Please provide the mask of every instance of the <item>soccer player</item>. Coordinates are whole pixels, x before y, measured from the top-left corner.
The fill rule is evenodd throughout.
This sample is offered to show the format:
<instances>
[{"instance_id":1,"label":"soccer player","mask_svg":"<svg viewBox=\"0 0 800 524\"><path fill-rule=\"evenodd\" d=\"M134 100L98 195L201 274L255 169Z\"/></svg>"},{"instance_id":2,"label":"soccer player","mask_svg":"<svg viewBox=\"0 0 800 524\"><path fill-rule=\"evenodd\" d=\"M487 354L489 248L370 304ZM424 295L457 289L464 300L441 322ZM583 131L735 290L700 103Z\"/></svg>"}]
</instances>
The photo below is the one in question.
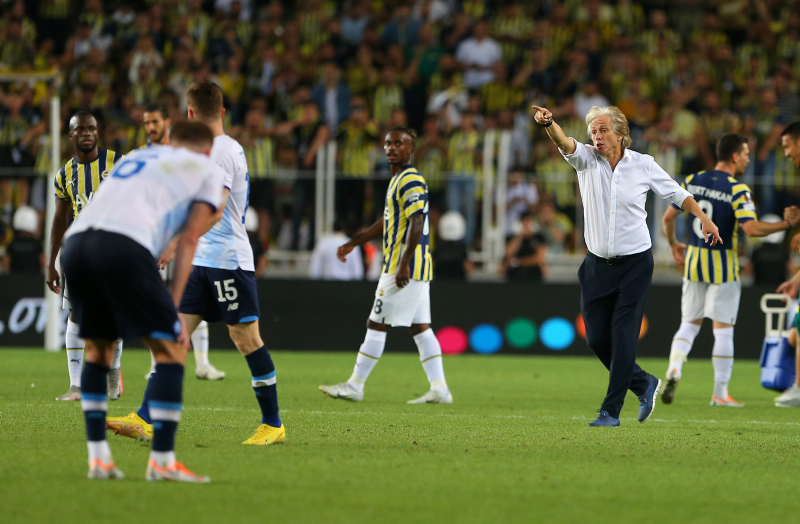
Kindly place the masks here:
<instances>
[{"instance_id":1,"label":"soccer player","mask_svg":"<svg viewBox=\"0 0 800 524\"><path fill-rule=\"evenodd\" d=\"M63 256L65 273L71 287L75 318L86 344L86 361L82 374L82 407L85 416L90 479L120 479L125 477L115 465L105 434L107 405L105 386L115 340L120 337L141 337L158 361L151 385L149 404L152 412L154 434L146 474L148 481L209 482L208 478L191 472L176 460L174 448L175 436L182 409L183 366L189 342L186 326L178 319L177 311L191 268L191 261L200 236L212 225L216 210L223 204L220 168L208 159L213 142L213 135L207 126L193 122L179 122L172 129L174 147L162 146L145 151L136 151L117 164L106 184L110 187L99 190L95 204L79 217L67 233ZM180 228L184 230L176 248L176 269L171 289L167 288L159 274L156 259Z\"/></svg>"},{"instance_id":2,"label":"soccer player","mask_svg":"<svg viewBox=\"0 0 800 524\"><path fill-rule=\"evenodd\" d=\"M421 397L409 401L410 404L435 403L452 403L453 397L446 383L443 367L441 347L430 326L431 319L429 290L433 272L430 250L428 192L425 180L411 164L416 136L406 127L395 127L385 135L384 150L393 175L387 193L383 219L338 248L337 256L343 263L354 248L382 236L384 262L382 274L379 281L372 310L367 321L367 333L358 353L354 370L350 378L344 383L318 388L329 397L357 401L363 400L365 383L383 353L388 326L410 327L410 331L418 348L423 368L430 383L430 390Z\"/></svg>"},{"instance_id":3,"label":"soccer player","mask_svg":"<svg viewBox=\"0 0 800 524\"><path fill-rule=\"evenodd\" d=\"M800 407L800 340L797 335L800 330L800 311L795 316L795 329L790 330L789 341L796 347L796 368L795 383L775 399L775 407ZM800 121L795 121L786 127L781 134L781 141L785 157L791 160L796 167L800 167ZM793 277L780 285L776 291L786 293L796 298L800 287L800 270ZM800 249L800 234L796 234L791 241L791 251L797 253Z\"/></svg>"},{"instance_id":4,"label":"soccer player","mask_svg":"<svg viewBox=\"0 0 800 524\"><path fill-rule=\"evenodd\" d=\"M707 215L718 225L723 242L713 246L705 243L699 222L693 218L689 247L675 239L675 222L681 211L672 205L663 216L663 228L670 245L675 262L685 266L683 279L681 324L672 341L669 364L662 399L665 404L672 403L682 372L682 367L700 330L704 317L711 318L715 342L712 351L715 382L711 406L744 407L743 403L738 402L729 395L728 386L732 373L734 349L733 336L741 294L738 254L738 226L750 237L759 237L790 229L800 222L800 210L794 206L784 210L784 222L770 223L758 221L749 187L735 178L743 173L750 160L747 138L737 134L728 134L721 137L716 145L717 163L713 169L689 176L683 185L693 195Z\"/></svg>"},{"instance_id":5,"label":"soccer player","mask_svg":"<svg viewBox=\"0 0 800 524\"><path fill-rule=\"evenodd\" d=\"M70 310L66 328L65 339L70 386L67 392L55 399L62 401L75 401L81 399L81 385L80 381L84 355L84 344L78 335L78 327L73 319L66 279L62 282L56 266L56 259L69 223L69 213L71 207L73 219L77 217L89 203L99 186L113 166L117 157L115 152L98 147L98 128L96 118L88 111L77 111L69 121L69 138L75 151L75 156L66 163L59 171L55 181L56 209L51 228L51 238L46 279L48 287L55 293L63 293L62 308ZM116 347L108 379L108 397L112 400L117 400L121 394L120 373L120 362L122 350L121 339Z\"/></svg>"},{"instance_id":6,"label":"soccer player","mask_svg":"<svg viewBox=\"0 0 800 524\"><path fill-rule=\"evenodd\" d=\"M220 380L226 377L225 372L217 370L209 361L209 335L207 322L203 321L198 326L191 337L195 361L195 374L197 378L209 380ZM170 139L169 130L171 123L168 109L164 104L152 103L145 106L143 122L149 138L149 143L146 147L150 147L154 145L170 145ZM153 373L156 363L153 358L147 378Z\"/></svg>"}]
</instances>

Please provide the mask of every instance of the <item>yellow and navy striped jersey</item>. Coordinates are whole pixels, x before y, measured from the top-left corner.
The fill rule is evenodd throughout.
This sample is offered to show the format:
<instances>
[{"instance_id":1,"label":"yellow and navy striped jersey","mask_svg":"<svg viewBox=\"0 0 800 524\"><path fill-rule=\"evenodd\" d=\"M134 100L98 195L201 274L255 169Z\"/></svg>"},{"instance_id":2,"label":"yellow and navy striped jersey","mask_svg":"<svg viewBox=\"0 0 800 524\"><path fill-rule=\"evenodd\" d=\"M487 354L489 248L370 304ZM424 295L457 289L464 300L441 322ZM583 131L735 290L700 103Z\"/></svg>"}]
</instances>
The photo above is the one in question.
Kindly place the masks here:
<instances>
[{"instance_id":1,"label":"yellow and navy striped jersey","mask_svg":"<svg viewBox=\"0 0 800 524\"><path fill-rule=\"evenodd\" d=\"M96 159L87 163L80 163L76 156L69 160L59 171L55 181L55 193L57 198L71 201L73 205L73 217L77 217L89 202L102 181L112 169L117 158L115 151L98 148L98 155Z\"/></svg>"},{"instance_id":2,"label":"yellow and navy striped jersey","mask_svg":"<svg viewBox=\"0 0 800 524\"><path fill-rule=\"evenodd\" d=\"M433 276L430 246L430 233L428 197L428 190L425 180L413 166L407 165L404 170L392 178L387 193L383 229L383 253L384 263L382 272L386 274L395 274L406 245L409 217L418 213L423 213L424 226L422 234L410 263L410 279L421 281L431 281Z\"/></svg>"},{"instance_id":3,"label":"yellow and navy striped jersey","mask_svg":"<svg viewBox=\"0 0 800 524\"><path fill-rule=\"evenodd\" d=\"M739 280L738 239L738 228L740 224L757 218L749 187L722 171L712 170L689 176L682 186L692 194L700 207L718 227L723 243L712 246L704 241L700 220L691 216L691 239L687 248L684 273L684 278L694 282L717 284Z\"/></svg>"}]
</instances>

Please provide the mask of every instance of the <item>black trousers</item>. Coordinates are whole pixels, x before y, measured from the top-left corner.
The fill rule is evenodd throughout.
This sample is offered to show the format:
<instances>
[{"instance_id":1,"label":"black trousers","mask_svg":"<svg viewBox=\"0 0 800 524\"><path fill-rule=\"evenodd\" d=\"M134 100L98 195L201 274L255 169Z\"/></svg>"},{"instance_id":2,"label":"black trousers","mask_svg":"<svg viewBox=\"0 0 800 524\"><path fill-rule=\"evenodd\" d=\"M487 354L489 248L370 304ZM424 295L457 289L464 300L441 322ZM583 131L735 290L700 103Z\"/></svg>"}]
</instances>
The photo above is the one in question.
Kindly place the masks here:
<instances>
[{"instance_id":1,"label":"black trousers","mask_svg":"<svg viewBox=\"0 0 800 524\"><path fill-rule=\"evenodd\" d=\"M649 375L636 364L636 353L646 297L652 278L654 264L651 249L644 252L617 259L606 260L589 253L580 268L578 274L581 290L581 311L584 319L588 345L610 372L607 394L601 408L614 418L619 418L626 394L629 389L639 396L644 394L649 384Z\"/></svg>"}]
</instances>

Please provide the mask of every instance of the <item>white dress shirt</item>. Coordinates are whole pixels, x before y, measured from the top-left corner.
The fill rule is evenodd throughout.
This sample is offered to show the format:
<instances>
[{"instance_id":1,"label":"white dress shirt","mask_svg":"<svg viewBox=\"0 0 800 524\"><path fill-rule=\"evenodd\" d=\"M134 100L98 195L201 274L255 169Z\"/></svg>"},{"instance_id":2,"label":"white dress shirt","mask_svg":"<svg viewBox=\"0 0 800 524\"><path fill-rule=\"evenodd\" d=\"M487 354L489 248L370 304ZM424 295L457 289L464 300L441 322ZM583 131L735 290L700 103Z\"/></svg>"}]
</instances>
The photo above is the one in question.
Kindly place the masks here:
<instances>
[{"instance_id":1,"label":"white dress shirt","mask_svg":"<svg viewBox=\"0 0 800 524\"><path fill-rule=\"evenodd\" d=\"M592 146L582 144L575 140L576 150L572 155L561 155L576 169L583 203L585 227L584 236L588 250L599 257L610 258L643 252L651 247L650 235L646 222L645 202L649 190L680 207L686 198L693 195L684 189L654 161L653 157L626 149L622 158L613 171L608 161Z\"/></svg>"}]
</instances>

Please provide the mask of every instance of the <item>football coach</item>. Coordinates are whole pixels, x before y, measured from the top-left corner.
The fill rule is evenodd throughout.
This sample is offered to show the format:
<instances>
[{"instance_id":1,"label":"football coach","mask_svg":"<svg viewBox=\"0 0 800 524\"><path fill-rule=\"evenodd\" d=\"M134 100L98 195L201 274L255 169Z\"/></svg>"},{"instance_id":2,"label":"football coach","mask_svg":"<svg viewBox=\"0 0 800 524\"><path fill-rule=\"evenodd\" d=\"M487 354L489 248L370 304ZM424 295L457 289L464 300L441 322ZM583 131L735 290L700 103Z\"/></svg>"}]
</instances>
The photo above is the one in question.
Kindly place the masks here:
<instances>
[{"instance_id":1,"label":"football coach","mask_svg":"<svg viewBox=\"0 0 800 524\"><path fill-rule=\"evenodd\" d=\"M617 106L592 107L585 119L593 145L586 145L566 136L547 108L533 106L537 111L534 117L537 124L543 127L568 163L576 170L584 208L585 240L588 251L578 273L581 290L581 310L585 324L587 344L610 372L608 389L597 418L589 426L620 426L620 414L628 388L636 394L640 402L638 421L643 423L652 414L662 381L641 369L636 362L636 353L646 296L651 282L654 265L645 208L648 190L698 217L706 241L714 245L721 240L716 226L701 209L695 199L662 169L651 156L630 151L631 139L627 119Z\"/></svg>"}]
</instances>

